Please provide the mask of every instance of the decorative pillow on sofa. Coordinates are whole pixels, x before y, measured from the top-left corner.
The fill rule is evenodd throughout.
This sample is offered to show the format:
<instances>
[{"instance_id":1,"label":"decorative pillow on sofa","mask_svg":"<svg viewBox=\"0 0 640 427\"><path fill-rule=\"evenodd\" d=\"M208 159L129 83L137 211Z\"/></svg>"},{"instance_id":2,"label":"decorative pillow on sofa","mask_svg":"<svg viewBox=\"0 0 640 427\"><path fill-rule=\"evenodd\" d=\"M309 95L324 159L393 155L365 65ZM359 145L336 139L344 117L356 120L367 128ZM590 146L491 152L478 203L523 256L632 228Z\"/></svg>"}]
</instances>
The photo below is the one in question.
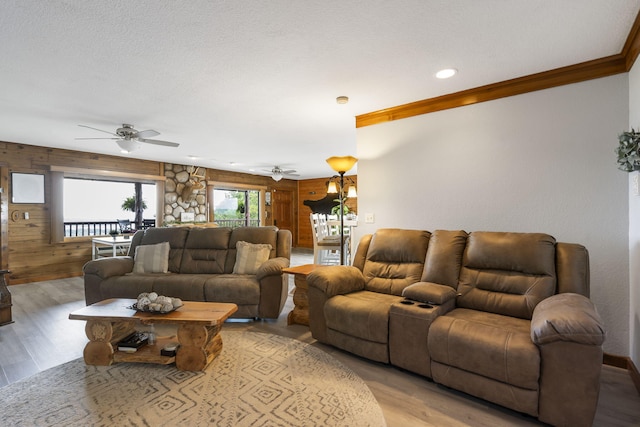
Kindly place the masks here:
<instances>
[{"instance_id":1,"label":"decorative pillow on sofa","mask_svg":"<svg viewBox=\"0 0 640 427\"><path fill-rule=\"evenodd\" d=\"M270 252L273 247L269 244L253 244L243 241L237 241L236 246L237 251L236 260L233 271L234 274L255 274L260 266L269 259Z\"/></svg>"},{"instance_id":2,"label":"decorative pillow on sofa","mask_svg":"<svg viewBox=\"0 0 640 427\"><path fill-rule=\"evenodd\" d=\"M168 260L170 248L169 241L152 245L141 245L136 247L135 252L133 273L168 273Z\"/></svg>"}]
</instances>

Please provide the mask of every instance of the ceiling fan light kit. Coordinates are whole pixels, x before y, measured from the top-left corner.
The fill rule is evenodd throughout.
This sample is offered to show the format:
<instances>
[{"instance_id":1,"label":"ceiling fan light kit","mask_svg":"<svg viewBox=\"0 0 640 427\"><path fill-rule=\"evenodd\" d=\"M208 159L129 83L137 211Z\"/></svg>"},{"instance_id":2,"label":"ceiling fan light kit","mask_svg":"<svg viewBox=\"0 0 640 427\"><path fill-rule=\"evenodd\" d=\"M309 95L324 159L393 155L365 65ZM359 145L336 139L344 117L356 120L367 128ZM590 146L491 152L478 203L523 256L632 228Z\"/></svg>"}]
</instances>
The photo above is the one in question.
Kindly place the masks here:
<instances>
[{"instance_id":1,"label":"ceiling fan light kit","mask_svg":"<svg viewBox=\"0 0 640 427\"><path fill-rule=\"evenodd\" d=\"M137 150L141 147L140 143L134 140L130 139L120 139L116 141L117 145L119 146L122 153L130 153Z\"/></svg>"},{"instance_id":2,"label":"ceiling fan light kit","mask_svg":"<svg viewBox=\"0 0 640 427\"><path fill-rule=\"evenodd\" d=\"M266 172L270 172L271 174L272 179L277 182L281 180L285 175L294 176L298 176L300 175L296 174L296 170L291 169L289 170L284 170L279 166L274 166L271 170L267 170L265 169Z\"/></svg>"}]
</instances>

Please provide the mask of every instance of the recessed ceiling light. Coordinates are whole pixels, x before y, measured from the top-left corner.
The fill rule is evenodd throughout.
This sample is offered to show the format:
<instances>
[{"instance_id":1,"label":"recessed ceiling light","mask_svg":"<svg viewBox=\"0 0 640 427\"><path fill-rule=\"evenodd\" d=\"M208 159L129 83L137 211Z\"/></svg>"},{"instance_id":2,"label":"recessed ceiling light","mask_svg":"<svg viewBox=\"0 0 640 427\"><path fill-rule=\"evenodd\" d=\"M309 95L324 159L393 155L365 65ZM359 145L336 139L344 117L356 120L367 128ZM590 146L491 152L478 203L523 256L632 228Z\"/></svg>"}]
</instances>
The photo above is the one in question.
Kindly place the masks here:
<instances>
[{"instance_id":1,"label":"recessed ceiling light","mask_svg":"<svg viewBox=\"0 0 640 427\"><path fill-rule=\"evenodd\" d=\"M349 100L350 99L346 96L339 96L336 98L336 102L339 104L347 104Z\"/></svg>"},{"instance_id":2,"label":"recessed ceiling light","mask_svg":"<svg viewBox=\"0 0 640 427\"><path fill-rule=\"evenodd\" d=\"M444 69L439 71L436 73L436 77L440 79L446 79L451 77L457 74L457 70L453 68L447 68L449 69Z\"/></svg>"}]
</instances>

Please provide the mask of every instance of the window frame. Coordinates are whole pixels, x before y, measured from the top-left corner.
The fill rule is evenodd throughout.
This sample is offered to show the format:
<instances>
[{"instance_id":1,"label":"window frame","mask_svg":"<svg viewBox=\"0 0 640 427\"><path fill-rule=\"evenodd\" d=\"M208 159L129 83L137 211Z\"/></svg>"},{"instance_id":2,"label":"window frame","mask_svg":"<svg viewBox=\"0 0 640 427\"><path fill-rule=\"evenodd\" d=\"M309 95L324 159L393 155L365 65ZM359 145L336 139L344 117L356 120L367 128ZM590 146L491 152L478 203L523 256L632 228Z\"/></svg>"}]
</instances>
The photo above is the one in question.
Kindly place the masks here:
<instances>
[{"instance_id":1,"label":"window frame","mask_svg":"<svg viewBox=\"0 0 640 427\"><path fill-rule=\"evenodd\" d=\"M164 214L164 196L166 176L156 175L139 174L126 172L55 166L51 166L51 226L50 239L51 243L59 243L83 240L89 240L92 236L64 237L64 178L73 178L106 181L115 181L133 183L139 182L145 184L154 184L156 188L156 226L161 226Z\"/></svg>"}]
</instances>

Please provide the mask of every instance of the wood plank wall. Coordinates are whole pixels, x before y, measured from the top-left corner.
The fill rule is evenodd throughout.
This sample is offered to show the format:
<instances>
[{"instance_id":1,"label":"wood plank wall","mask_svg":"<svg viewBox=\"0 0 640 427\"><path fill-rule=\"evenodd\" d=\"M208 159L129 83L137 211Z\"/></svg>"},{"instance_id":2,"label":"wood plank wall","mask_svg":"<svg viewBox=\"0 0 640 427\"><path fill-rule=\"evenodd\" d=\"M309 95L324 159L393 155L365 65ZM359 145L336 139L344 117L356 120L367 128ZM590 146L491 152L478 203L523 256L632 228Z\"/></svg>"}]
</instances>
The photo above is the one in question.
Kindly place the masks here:
<instances>
[{"instance_id":1,"label":"wood plank wall","mask_svg":"<svg viewBox=\"0 0 640 427\"><path fill-rule=\"evenodd\" d=\"M305 180L298 181L298 232L298 247L313 248L313 240L311 226L309 218L311 211L309 207L303 204L305 200L319 200L323 198L327 195L327 181L331 177ZM357 212L357 198L349 198L346 203L349 207L351 211ZM348 176L353 180L357 187L357 176L353 175Z\"/></svg>"},{"instance_id":2,"label":"wood plank wall","mask_svg":"<svg viewBox=\"0 0 640 427\"><path fill-rule=\"evenodd\" d=\"M62 243L50 243L51 223L51 186L49 177L51 166L113 171L146 175L163 176L163 163L122 157L43 147L0 141L0 166L3 172L0 181L3 191L0 195L0 222L1 226L0 242L1 260L4 267L11 270L8 280L9 284L17 284L43 280L49 280L82 275L82 266L91 259L91 238L80 238L68 239ZM313 247L308 217L310 210L302 204L303 200L323 198L326 194L325 182L329 178L301 181L284 179L276 183L270 177L211 169L207 169L206 179L210 181L250 185L267 186L267 191L288 190L294 193L294 218L303 218L303 222L297 221L293 232L293 246ZM10 204L10 172L45 174L45 204ZM272 225L272 217L267 206L269 214L265 225ZM24 212L29 212L30 219L24 220ZM299 190L300 185L305 190L301 197ZM17 217L15 221L10 218L14 212ZM316 195L310 196L309 191L317 191Z\"/></svg>"},{"instance_id":3,"label":"wood plank wall","mask_svg":"<svg viewBox=\"0 0 640 427\"><path fill-rule=\"evenodd\" d=\"M96 169L140 174L161 175L160 163L120 157L103 155L4 142L0 142L0 160L6 167L8 176L3 185L3 196L8 198L8 221L2 225L8 236L3 245L2 261L12 273L8 278L9 284L15 284L82 275L82 267L91 257L91 243L89 238L81 238L54 244L50 243L51 223L51 199L50 166ZM10 193L10 177L12 172L45 174L45 204L11 204ZM29 212L29 220L24 218L24 212Z\"/></svg>"}]
</instances>

